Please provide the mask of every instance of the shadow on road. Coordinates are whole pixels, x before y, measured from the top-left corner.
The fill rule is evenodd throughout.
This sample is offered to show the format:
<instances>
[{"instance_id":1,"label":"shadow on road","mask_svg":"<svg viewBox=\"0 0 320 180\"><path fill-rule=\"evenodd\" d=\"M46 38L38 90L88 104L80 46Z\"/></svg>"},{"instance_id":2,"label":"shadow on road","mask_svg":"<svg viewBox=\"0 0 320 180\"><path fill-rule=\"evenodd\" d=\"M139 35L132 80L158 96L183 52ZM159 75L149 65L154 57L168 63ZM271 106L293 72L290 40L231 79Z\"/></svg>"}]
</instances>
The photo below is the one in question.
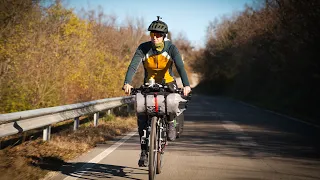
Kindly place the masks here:
<instances>
[{"instance_id":1,"label":"shadow on road","mask_svg":"<svg viewBox=\"0 0 320 180\"><path fill-rule=\"evenodd\" d=\"M35 162L33 165L45 170L53 171L57 171L65 175L82 179L90 179L105 178L109 178L120 177L133 180L140 180L131 176L133 175L140 174L148 174L147 169L113 165L105 164L90 163L80 162L71 163L65 162L59 158L51 157L44 157L40 159L34 156L30 158L32 158Z\"/></svg>"},{"instance_id":2,"label":"shadow on road","mask_svg":"<svg viewBox=\"0 0 320 180\"><path fill-rule=\"evenodd\" d=\"M62 166L63 171L62 169L61 173L69 176L78 177L76 178L90 179L90 177L99 178L103 178L120 177L128 179L137 180L139 180L137 178L133 178L132 175L135 174L148 174L147 170L143 169L129 167L104 164L87 163L83 163L79 162L77 163L67 163Z\"/></svg>"},{"instance_id":3,"label":"shadow on road","mask_svg":"<svg viewBox=\"0 0 320 180\"><path fill-rule=\"evenodd\" d=\"M320 137L320 131L316 128L294 120L270 113L258 108L247 106L228 98L216 96L204 96L196 93L190 102L185 115L185 131L181 138L175 143L169 144L179 151L189 150L191 147L198 151L214 153L218 153L222 155L237 156L246 156L250 158L263 157L283 157L314 160L318 161L320 166L320 144L317 142Z\"/></svg>"},{"instance_id":4,"label":"shadow on road","mask_svg":"<svg viewBox=\"0 0 320 180\"><path fill-rule=\"evenodd\" d=\"M262 162L267 166L280 168L286 170L277 171L277 176L289 177L293 179L318 179L320 174L318 173L320 168L320 155L317 132L301 133L298 127L294 130L286 128L269 126L259 122L259 119L253 119L254 123L250 121L243 121L236 117L228 117L225 112L223 116L209 115L203 113L203 116L185 116L185 129L183 135L173 143L169 143L168 151L175 151L181 155L193 157L202 156L208 157L212 156L219 157L235 158L234 161L241 159L250 159L258 162ZM231 166L232 162L217 162L222 166ZM250 179L247 174L242 176L247 176L242 179ZM224 112L218 110L217 114ZM274 164L279 164L279 166L274 166ZM239 180L242 178L234 178Z\"/></svg>"},{"instance_id":5,"label":"shadow on road","mask_svg":"<svg viewBox=\"0 0 320 180\"><path fill-rule=\"evenodd\" d=\"M305 139L306 137L290 132L282 132L271 129L262 129L258 126L237 123L240 127L248 128L241 131L227 131L226 129L222 128L223 120L210 118L206 121L204 117L200 120L195 121L194 119L186 116L185 125L193 128L186 127L184 133L180 139L173 143L169 144L169 148L178 151L189 151L193 149L196 152L211 153L215 153L219 155L244 157L245 156L249 158L274 157L281 157L301 159L317 160L320 166L320 158L319 147L315 141L315 137L311 139ZM228 124L224 125L228 127Z\"/></svg>"}]
</instances>

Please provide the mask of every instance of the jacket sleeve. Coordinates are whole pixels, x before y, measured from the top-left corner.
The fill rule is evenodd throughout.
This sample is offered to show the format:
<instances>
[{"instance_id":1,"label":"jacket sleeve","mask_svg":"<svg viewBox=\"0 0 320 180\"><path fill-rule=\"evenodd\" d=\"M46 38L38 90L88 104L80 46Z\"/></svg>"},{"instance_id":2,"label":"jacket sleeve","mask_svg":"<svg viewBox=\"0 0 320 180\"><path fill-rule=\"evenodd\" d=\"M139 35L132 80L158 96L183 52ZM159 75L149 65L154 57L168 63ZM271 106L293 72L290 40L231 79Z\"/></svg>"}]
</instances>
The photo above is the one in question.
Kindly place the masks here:
<instances>
[{"instance_id":1,"label":"jacket sleeve","mask_svg":"<svg viewBox=\"0 0 320 180\"><path fill-rule=\"evenodd\" d=\"M172 44L170 50L171 48L171 55L173 56L171 56L174 62L178 72L180 76L184 87L186 86L190 86L188 78L184 65L183 61L179 52L177 48L177 47Z\"/></svg>"},{"instance_id":2,"label":"jacket sleeve","mask_svg":"<svg viewBox=\"0 0 320 180\"><path fill-rule=\"evenodd\" d=\"M128 69L125 77L124 84L130 84L132 81L132 79L138 69L139 66L142 61L142 60L144 57L144 55L140 45L137 49L131 61L129 67L128 65Z\"/></svg>"}]
</instances>

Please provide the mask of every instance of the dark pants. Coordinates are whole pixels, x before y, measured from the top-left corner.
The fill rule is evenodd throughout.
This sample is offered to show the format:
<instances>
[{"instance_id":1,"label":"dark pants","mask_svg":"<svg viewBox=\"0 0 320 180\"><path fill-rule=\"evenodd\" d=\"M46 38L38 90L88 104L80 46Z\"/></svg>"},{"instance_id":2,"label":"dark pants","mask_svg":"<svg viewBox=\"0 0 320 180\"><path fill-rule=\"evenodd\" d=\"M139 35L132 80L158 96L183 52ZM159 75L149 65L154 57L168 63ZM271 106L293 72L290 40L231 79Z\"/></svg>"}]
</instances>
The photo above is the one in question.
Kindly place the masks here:
<instances>
[{"instance_id":1,"label":"dark pants","mask_svg":"<svg viewBox=\"0 0 320 180\"><path fill-rule=\"evenodd\" d=\"M141 142L141 137L142 137L144 133L143 130L146 129L147 129L147 116L145 115L138 115L137 118L138 130L140 138L140 144ZM141 144L141 150L147 150L147 144Z\"/></svg>"},{"instance_id":2,"label":"dark pants","mask_svg":"<svg viewBox=\"0 0 320 180\"><path fill-rule=\"evenodd\" d=\"M137 118L138 130L140 138L140 144L141 142L141 137L142 137L144 133L143 130L147 130L147 116L145 115L138 115ZM147 150L147 144L141 144L141 150ZM172 121L174 117L172 116L167 116L167 119L170 121Z\"/></svg>"}]
</instances>

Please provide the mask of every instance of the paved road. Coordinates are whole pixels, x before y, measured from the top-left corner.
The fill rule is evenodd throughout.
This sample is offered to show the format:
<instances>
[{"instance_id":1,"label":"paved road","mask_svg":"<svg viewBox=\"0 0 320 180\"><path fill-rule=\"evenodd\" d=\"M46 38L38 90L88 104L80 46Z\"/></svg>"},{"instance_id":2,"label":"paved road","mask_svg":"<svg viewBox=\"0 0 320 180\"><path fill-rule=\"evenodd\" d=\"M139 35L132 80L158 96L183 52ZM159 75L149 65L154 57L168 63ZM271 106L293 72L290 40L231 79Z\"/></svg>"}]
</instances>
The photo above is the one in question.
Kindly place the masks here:
<instances>
[{"instance_id":1,"label":"paved road","mask_svg":"<svg viewBox=\"0 0 320 180\"><path fill-rule=\"evenodd\" d=\"M200 79L199 80L200 76L198 74L194 73L192 73L189 78L190 78L190 84L191 88L192 88L196 87L199 83ZM182 81L180 77L176 77L175 79L177 84L179 88L182 88L183 86Z\"/></svg>"},{"instance_id":2,"label":"paved road","mask_svg":"<svg viewBox=\"0 0 320 180\"><path fill-rule=\"evenodd\" d=\"M195 95L185 115L185 131L183 137L176 141L169 144L165 154L165 162L162 174L156 176L158 180L176 179L187 180L255 180L260 179L273 180L311 180L320 179L320 148L319 144L320 128L273 114L260 109L248 106L233 100L220 97L210 97ZM138 134L130 134L115 144L101 145L87 154L74 161L69 163L51 179L115 179L132 180L147 179L147 168L138 168L137 163L139 155Z\"/></svg>"}]
</instances>

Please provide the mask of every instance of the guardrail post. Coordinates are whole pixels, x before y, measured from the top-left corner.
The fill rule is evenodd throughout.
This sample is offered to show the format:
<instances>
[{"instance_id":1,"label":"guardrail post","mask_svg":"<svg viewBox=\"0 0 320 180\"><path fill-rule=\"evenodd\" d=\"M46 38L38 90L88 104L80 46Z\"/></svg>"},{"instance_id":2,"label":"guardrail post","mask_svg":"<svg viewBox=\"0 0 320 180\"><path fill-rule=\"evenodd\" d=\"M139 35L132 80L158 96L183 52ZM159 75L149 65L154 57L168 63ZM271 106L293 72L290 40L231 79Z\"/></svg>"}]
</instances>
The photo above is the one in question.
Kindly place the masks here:
<instances>
[{"instance_id":1,"label":"guardrail post","mask_svg":"<svg viewBox=\"0 0 320 180\"><path fill-rule=\"evenodd\" d=\"M96 112L94 115L94 127L96 127L98 125L99 113L100 112Z\"/></svg>"},{"instance_id":2,"label":"guardrail post","mask_svg":"<svg viewBox=\"0 0 320 180\"><path fill-rule=\"evenodd\" d=\"M131 109L130 104L127 104L127 113L130 113Z\"/></svg>"},{"instance_id":3,"label":"guardrail post","mask_svg":"<svg viewBox=\"0 0 320 180\"><path fill-rule=\"evenodd\" d=\"M45 127L43 131L43 141L49 141L51 136L51 126L50 125L46 127Z\"/></svg>"},{"instance_id":4,"label":"guardrail post","mask_svg":"<svg viewBox=\"0 0 320 180\"><path fill-rule=\"evenodd\" d=\"M74 126L73 130L76 131L79 127L79 117L75 117L77 118L74 118Z\"/></svg>"}]
</instances>

